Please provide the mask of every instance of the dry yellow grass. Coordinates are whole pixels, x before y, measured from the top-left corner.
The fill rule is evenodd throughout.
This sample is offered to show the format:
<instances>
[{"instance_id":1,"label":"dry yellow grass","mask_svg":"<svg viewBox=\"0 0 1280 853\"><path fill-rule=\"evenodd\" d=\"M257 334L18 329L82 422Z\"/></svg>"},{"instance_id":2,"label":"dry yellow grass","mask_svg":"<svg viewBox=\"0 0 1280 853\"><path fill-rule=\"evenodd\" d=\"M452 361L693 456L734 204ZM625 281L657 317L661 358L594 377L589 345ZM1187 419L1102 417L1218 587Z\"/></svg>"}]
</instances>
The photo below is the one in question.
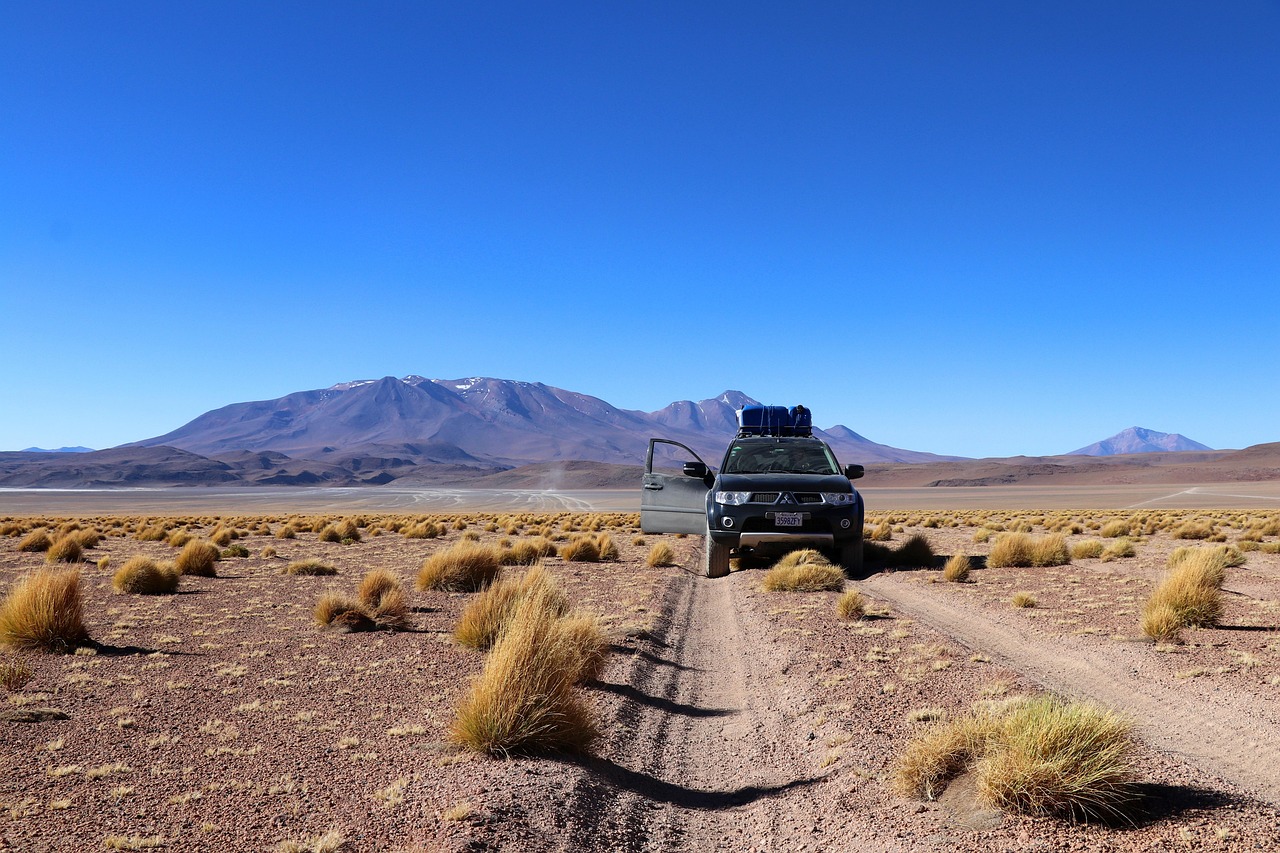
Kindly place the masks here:
<instances>
[{"instance_id":1,"label":"dry yellow grass","mask_svg":"<svg viewBox=\"0 0 1280 853\"><path fill-rule=\"evenodd\" d=\"M991 567L1043 567L1065 565L1070 562L1071 556L1067 549L1064 537L1059 534L1051 534L1043 536L1035 536L1025 533L1006 533L997 537L988 556L987 565Z\"/></svg>"},{"instance_id":2,"label":"dry yellow grass","mask_svg":"<svg viewBox=\"0 0 1280 853\"><path fill-rule=\"evenodd\" d=\"M474 592L485 588L497 578L501 569L502 552L494 546L468 542L460 542L449 549L430 556L423 561L417 577L417 588L461 592Z\"/></svg>"},{"instance_id":3,"label":"dry yellow grass","mask_svg":"<svg viewBox=\"0 0 1280 853\"><path fill-rule=\"evenodd\" d=\"M176 591L179 581L179 575L174 567L168 564L162 565L144 556L139 555L131 558L122 565L113 576L112 587L116 593L149 595L170 594Z\"/></svg>"},{"instance_id":4,"label":"dry yellow grass","mask_svg":"<svg viewBox=\"0 0 1280 853\"><path fill-rule=\"evenodd\" d=\"M849 621L861 619L865 613L866 604L864 596L858 590L848 590L838 599L836 608L838 619Z\"/></svg>"},{"instance_id":5,"label":"dry yellow grass","mask_svg":"<svg viewBox=\"0 0 1280 853\"><path fill-rule=\"evenodd\" d=\"M83 621L83 609L79 586L80 570L39 569L18 581L0 604L0 643L12 648L56 652L69 652L89 640Z\"/></svg>"},{"instance_id":6,"label":"dry yellow grass","mask_svg":"<svg viewBox=\"0 0 1280 853\"><path fill-rule=\"evenodd\" d=\"M599 562L601 558L600 550L595 538L583 536L573 538L559 549L560 556L567 562Z\"/></svg>"},{"instance_id":7,"label":"dry yellow grass","mask_svg":"<svg viewBox=\"0 0 1280 853\"><path fill-rule=\"evenodd\" d=\"M928 539L924 535L914 534L896 548L889 552L886 561L889 566L901 568L933 568L936 561L936 556Z\"/></svg>"},{"instance_id":8,"label":"dry yellow grass","mask_svg":"<svg viewBox=\"0 0 1280 853\"><path fill-rule=\"evenodd\" d=\"M646 558L646 564L651 567L672 566L675 562L675 552L666 542L658 542L652 546Z\"/></svg>"},{"instance_id":9,"label":"dry yellow grass","mask_svg":"<svg viewBox=\"0 0 1280 853\"><path fill-rule=\"evenodd\" d=\"M943 576L946 581L958 583L968 581L971 569L971 562L967 554L955 554L948 559L943 569Z\"/></svg>"},{"instance_id":10,"label":"dry yellow grass","mask_svg":"<svg viewBox=\"0 0 1280 853\"><path fill-rule=\"evenodd\" d=\"M52 540L49 535L48 531L44 528L38 528L31 531L22 538L17 546L17 550L21 552L35 553L44 552L48 550L52 544Z\"/></svg>"},{"instance_id":11,"label":"dry yellow grass","mask_svg":"<svg viewBox=\"0 0 1280 853\"><path fill-rule=\"evenodd\" d=\"M1157 585L1145 605L1141 620L1143 634L1157 641L1166 641L1176 638L1181 628L1192 626L1208 626L1216 624L1221 617L1224 607L1221 589L1225 580L1229 553L1222 548L1179 548L1169 556L1169 571Z\"/></svg>"},{"instance_id":12,"label":"dry yellow grass","mask_svg":"<svg viewBox=\"0 0 1280 853\"><path fill-rule=\"evenodd\" d=\"M308 576L330 576L338 574L338 570L334 567L317 558L305 558L291 562L281 569L280 574Z\"/></svg>"},{"instance_id":13,"label":"dry yellow grass","mask_svg":"<svg viewBox=\"0 0 1280 853\"><path fill-rule=\"evenodd\" d=\"M561 625L565 621L544 609L526 603L518 609L490 652L485 666L459 707L449 734L454 741L470 749L497 756L554 751L586 751L600 734L590 711L573 685L583 666L581 650L575 648Z\"/></svg>"},{"instance_id":14,"label":"dry yellow grass","mask_svg":"<svg viewBox=\"0 0 1280 853\"><path fill-rule=\"evenodd\" d=\"M59 562L68 563L74 563L81 562L83 555L83 548L78 538L73 534L67 534L53 541L46 552L46 561L51 564Z\"/></svg>"},{"instance_id":15,"label":"dry yellow grass","mask_svg":"<svg viewBox=\"0 0 1280 853\"><path fill-rule=\"evenodd\" d=\"M1009 811L1038 816L1053 815L1087 819L1117 815L1134 796L1133 743L1128 719L1089 703L1067 702L1053 697L1014 700L996 708L980 708L959 719L935 726L911 742L895 765L891 784L901 795L934 800L954 777L965 771L973 772L980 798L989 805Z\"/></svg>"},{"instance_id":16,"label":"dry yellow grass","mask_svg":"<svg viewBox=\"0 0 1280 853\"><path fill-rule=\"evenodd\" d=\"M366 573L362 579L357 591L357 597L365 604L369 606L377 606L384 596L396 590L403 591L401 582L392 572L381 568L376 568Z\"/></svg>"},{"instance_id":17,"label":"dry yellow grass","mask_svg":"<svg viewBox=\"0 0 1280 853\"><path fill-rule=\"evenodd\" d=\"M797 592L840 591L844 586L845 576L842 569L833 565L817 551L810 549L789 552L767 572L762 582L762 588L766 591L793 591Z\"/></svg>"},{"instance_id":18,"label":"dry yellow grass","mask_svg":"<svg viewBox=\"0 0 1280 853\"><path fill-rule=\"evenodd\" d=\"M532 606L543 609L556 616L561 616L569 611L568 601L545 569L539 565L527 571L520 579L500 578L479 594L464 610L455 631L455 639L463 645L483 650L490 649L525 599L533 599Z\"/></svg>"},{"instance_id":19,"label":"dry yellow grass","mask_svg":"<svg viewBox=\"0 0 1280 853\"><path fill-rule=\"evenodd\" d=\"M1011 601L1012 605L1016 608L1028 609L1036 607L1037 603L1037 599L1033 593L1025 591L1014 592Z\"/></svg>"},{"instance_id":20,"label":"dry yellow grass","mask_svg":"<svg viewBox=\"0 0 1280 853\"><path fill-rule=\"evenodd\" d=\"M208 577L216 576L215 563L219 560L220 556L218 549L211 543L198 540L192 540L185 545L179 553L175 561L175 567L181 575Z\"/></svg>"}]
</instances>

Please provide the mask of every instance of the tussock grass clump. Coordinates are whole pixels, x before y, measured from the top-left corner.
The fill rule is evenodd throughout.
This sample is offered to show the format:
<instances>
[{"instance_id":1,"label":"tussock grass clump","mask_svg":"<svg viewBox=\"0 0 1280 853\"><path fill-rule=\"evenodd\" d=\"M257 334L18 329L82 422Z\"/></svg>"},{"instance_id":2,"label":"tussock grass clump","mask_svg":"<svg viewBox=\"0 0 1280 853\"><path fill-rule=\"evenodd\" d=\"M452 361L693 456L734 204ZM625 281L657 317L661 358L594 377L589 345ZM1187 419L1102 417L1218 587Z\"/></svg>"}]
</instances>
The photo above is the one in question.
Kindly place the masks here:
<instances>
[{"instance_id":1,"label":"tussock grass clump","mask_svg":"<svg viewBox=\"0 0 1280 853\"><path fill-rule=\"evenodd\" d=\"M322 542L337 543L342 541L342 535L335 525L329 524L322 528L317 535L317 539Z\"/></svg>"},{"instance_id":2,"label":"tussock grass clump","mask_svg":"<svg viewBox=\"0 0 1280 853\"><path fill-rule=\"evenodd\" d=\"M1051 534L1043 536L1036 536L1025 533L1006 533L997 537L988 556L987 565L991 567L1044 567L1070 564L1071 558L1062 534Z\"/></svg>"},{"instance_id":3,"label":"tussock grass clump","mask_svg":"<svg viewBox=\"0 0 1280 853\"><path fill-rule=\"evenodd\" d=\"M179 574L204 577L216 577L215 563L220 559L220 553L217 547L209 542L198 540L192 540L185 545L179 553L175 561L175 566Z\"/></svg>"},{"instance_id":4,"label":"tussock grass clump","mask_svg":"<svg viewBox=\"0 0 1280 853\"><path fill-rule=\"evenodd\" d=\"M609 562L618 560L620 556L620 551L616 544L608 532L600 532L597 536L595 540L600 561Z\"/></svg>"},{"instance_id":5,"label":"tussock grass clump","mask_svg":"<svg viewBox=\"0 0 1280 853\"><path fill-rule=\"evenodd\" d=\"M594 538L582 536L573 538L559 549L560 556L567 562L599 562L601 558L600 551L597 542Z\"/></svg>"},{"instance_id":6,"label":"tussock grass clump","mask_svg":"<svg viewBox=\"0 0 1280 853\"><path fill-rule=\"evenodd\" d=\"M150 595L171 594L176 591L179 581L179 574L173 566L168 564L160 564L144 556L135 556L126 561L114 575L112 583L113 590L118 593Z\"/></svg>"},{"instance_id":7,"label":"tussock grass clump","mask_svg":"<svg viewBox=\"0 0 1280 853\"><path fill-rule=\"evenodd\" d=\"M1017 608L1027 609L1036 607L1038 602L1034 594L1027 591L1020 591L1013 594L1011 600L1011 604Z\"/></svg>"},{"instance_id":8,"label":"tussock grass clump","mask_svg":"<svg viewBox=\"0 0 1280 853\"><path fill-rule=\"evenodd\" d=\"M21 657L7 657L0 661L0 685L4 686L6 690L13 691L20 690L34 678L34 670L28 662Z\"/></svg>"},{"instance_id":9,"label":"tussock grass clump","mask_svg":"<svg viewBox=\"0 0 1280 853\"><path fill-rule=\"evenodd\" d=\"M568 601L545 569L539 564L518 579L500 578L479 594L464 610L455 631L455 638L460 644L482 650L490 648L522 604L529 600L532 606L545 610L555 616L562 616L569 611Z\"/></svg>"},{"instance_id":10,"label":"tussock grass clump","mask_svg":"<svg viewBox=\"0 0 1280 853\"><path fill-rule=\"evenodd\" d=\"M80 574L78 569L69 570L39 569L18 581L0 604L0 644L13 648L55 652L69 652L89 640L83 621L83 609L79 586Z\"/></svg>"},{"instance_id":11,"label":"tussock grass clump","mask_svg":"<svg viewBox=\"0 0 1280 853\"><path fill-rule=\"evenodd\" d=\"M1214 535L1214 528L1211 522L1203 520L1197 520L1184 523L1173 529L1172 534L1173 538L1184 540L1206 540Z\"/></svg>"},{"instance_id":12,"label":"tussock grass clump","mask_svg":"<svg viewBox=\"0 0 1280 853\"><path fill-rule=\"evenodd\" d=\"M818 551L810 549L789 552L767 572L762 582L762 589L772 592L783 591L804 592L827 591L841 591L844 586L845 576L842 569L833 565Z\"/></svg>"},{"instance_id":13,"label":"tussock grass clump","mask_svg":"<svg viewBox=\"0 0 1280 853\"><path fill-rule=\"evenodd\" d=\"M395 575L384 569L373 569L364 576L357 590L357 597L365 609L366 615L379 627L389 629L402 629L408 626L409 607L407 594L399 580Z\"/></svg>"},{"instance_id":14,"label":"tussock grass clump","mask_svg":"<svg viewBox=\"0 0 1280 853\"><path fill-rule=\"evenodd\" d=\"M502 552L502 565L534 565L543 559L557 554L557 548L550 540L544 537L537 537L518 541Z\"/></svg>"},{"instance_id":15,"label":"tussock grass clump","mask_svg":"<svg viewBox=\"0 0 1280 853\"><path fill-rule=\"evenodd\" d=\"M138 541L163 541L167 539L168 535L168 529L162 524L156 524L141 528L133 537Z\"/></svg>"},{"instance_id":16,"label":"tussock grass clump","mask_svg":"<svg viewBox=\"0 0 1280 853\"><path fill-rule=\"evenodd\" d=\"M297 534L297 530L291 523L283 526L276 532L275 536L277 539L286 540L296 539Z\"/></svg>"},{"instance_id":17,"label":"tussock grass clump","mask_svg":"<svg viewBox=\"0 0 1280 853\"><path fill-rule=\"evenodd\" d=\"M470 542L460 542L450 548L426 558L421 565L417 578L417 587L421 590L436 590L462 592L474 592L484 589L498 577L501 569L502 553L497 547Z\"/></svg>"},{"instance_id":18,"label":"tussock grass clump","mask_svg":"<svg viewBox=\"0 0 1280 853\"><path fill-rule=\"evenodd\" d=\"M47 551L53 543L46 528L36 528L21 539L16 549L21 552L38 553Z\"/></svg>"},{"instance_id":19,"label":"tussock grass clump","mask_svg":"<svg viewBox=\"0 0 1280 853\"><path fill-rule=\"evenodd\" d=\"M1168 641L1176 638L1182 627L1215 625L1221 617L1224 607L1221 590L1226 578L1228 552L1220 548L1180 548L1171 553L1168 561L1169 571L1157 585L1144 607L1141 622L1144 634L1157 641ZM1170 618L1169 611L1177 618Z\"/></svg>"},{"instance_id":20,"label":"tussock grass clump","mask_svg":"<svg viewBox=\"0 0 1280 853\"><path fill-rule=\"evenodd\" d=\"M280 574L308 576L330 576L338 574L338 570L334 567L317 558L307 558L291 562L281 570Z\"/></svg>"},{"instance_id":21,"label":"tussock grass clump","mask_svg":"<svg viewBox=\"0 0 1280 853\"><path fill-rule=\"evenodd\" d=\"M646 558L646 564L651 567L661 567L674 565L676 557L674 550L665 542L658 542L652 546Z\"/></svg>"},{"instance_id":22,"label":"tussock grass clump","mask_svg":"<svg viewBox=\"0 0 1280 853\"><path fill-rule=\"evenodd\" d=\"M839 620L852 621L860 619L865 615L866 603L864 596L857 590L847 590L837 601L836 610Z\"/></svg>"},{"instance_id":23,"label":"tussock grass clump","mask_svg":"<svg viewBox=\"0 0 1280 853\"><path fill-rule=\"evenodd\" d=\"M83 547L75 534L67 534L53 541L46 552L46 561L51 564L59 562L72 563L81 562L83 557Z\"/></svg>"},{"instance_id":24,"label":"tussock grass clump","mask_svg":"<svg viewBox=\"0 0 1280 853\"><path fill-rule=\"evenodd\" d=\"M948 559L943 569L943 576L946 581L960 583L969 580L971 568L971 562L968 555L958 553Z\"/></svg>"},{"instance_id":25,"label":"tussock grass clump","mask_svg":"<svg viewBox=\"0 0 1280 853\"><path fill-rule=\"evenodd\" d=\"M1131 527L1128 521L1119 519L1115 519L1104 524L1100 530L1099 535L1105 538L1116 538L1130 535L1131 531Z\"/></svg>"},{"instance_id":26,"label":"tussock grass clump","mask_svg":"<svg viewBox=\"0 0 1280 853\"><path fill-rule=\"evenodd\" d=\"M402 589L402 585L398 577L388 570L376 567L365 574L357 590L357 597L363 602L369 605L376 605L385 595L390 594L393 590Z\"/></svg>"},{"instance_id":27,"label":"tussock grass clump","mask_svg":"<svg viewBox=\"0 0 1280 853\"><path fill-rule=\"evenodd\" d=\"M1101 556L1102 562L1109 562L1116 559L1134 557L1136 554L1136 548L1133 542L1129 538L1121 537L1107 545Z\"/></svg>"},{"instance_id":28,"label":"tussock grass clump","mask_svg":"<svg viewBox=\"0 0 1280 853\"><path fill-rule=\"evenodd\" d=\"M435 523L430 521L426 521L411 525L402 528L401 533L405 538L416 539L434 539L439 537L442 533L441 527Z\"/></svg>"},{"instance_id":29,"label":"tussock grass clump","mask_svg":"<svg viewBox=\"0 0 1280 853\"><path fill-rule=\"evenodd\" d=\"M867 540L879 542L891 541L893 536L893 529L891 524L887 520L881 522L873 528L868 531L864 530L864 541Z\"/></svg>"},{"instance_id":30,"label":"tussock grass clump","mask_svg":"<svg viewBox=\"0 0 1280 853\"><path fill-rule=\"evenodd\" d=\"M978 709L956 720L936 725L911 742L896 763L891 784L898 793L914 798L935 799L955 777L965 772L973 773L980 800L993 807L1021 814L1089 819L1118 815L1135 797L1131 724L1125 717L1087 702L1069 702L1048 695Z\"/></svg>"},{"instance_id":31,"label":"tussock grass clump","mask_svg":"<svg viewBox=\"0 0 1280 853\"><path fill-rule=\"evenodd\" d=\"M452 740L472 750L501 757L550 751L586 751L600 734L589 709L575 689L575 680L583 671L585 653L575 644L574 631L563 619L526 601L516 612L491 649L484 668L461 703L449 733Z\"/></svg>"},{"instance_id":32,"label":"tussock grass clump","mask_svg":"<svg viewBox=\"0 0 1280 853\"><path fill-rule=\"evenodd\" d=\"M936 562L936 556L928 539L920 534L914 534L895 549L889 552L886 563L891 567L902 568L932 568Z\"/></svg>"},{"instance_id":33,"label":"tussock grass clump","mask_svg":"<svg viewBox=\"0 0 1280 853\"><path fill-rule=\"evenodd\" d=\"M166 540L167 544L172 547L177 548L183 547L194 538L192 534L184 530L175 530L170 532Z\"/></svg>"},{"instance_id":34,"label":"tussock grass clump","mask_svg":"<svg viewBox=\"0 0 1280 853\"><path fill-rule=\"evenodd\" d=\"M1090 539L1074 543L1070 549L1070 554L1072 559L1088 559L1101 557L1106 546L1100 540Z\"/></svg>"}]
</instances>

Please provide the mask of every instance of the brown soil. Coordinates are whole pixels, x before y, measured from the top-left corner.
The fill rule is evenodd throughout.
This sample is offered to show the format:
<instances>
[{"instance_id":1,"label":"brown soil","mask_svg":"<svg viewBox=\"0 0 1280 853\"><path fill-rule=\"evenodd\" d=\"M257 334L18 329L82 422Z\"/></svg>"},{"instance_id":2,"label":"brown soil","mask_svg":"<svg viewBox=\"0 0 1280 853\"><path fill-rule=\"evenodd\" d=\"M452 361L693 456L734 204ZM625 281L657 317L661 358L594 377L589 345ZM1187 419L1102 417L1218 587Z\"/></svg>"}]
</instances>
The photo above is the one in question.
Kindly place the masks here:
<instances>
[{"instance_id":1,"label":"brown soil","mask_svg":"<svg viewBox=\"0 0 1280 853\"><path fill-rule=\"evenodd\" d=\"M871 616L853 623L835 618L836 593L765 593L759 570L743 569L715 582L699 577L695 540L648 536L640 546L627 523L612 530L621 560L604 564L547 563L576 605L603 617L615 651L601 680L586 687L606 732L594 755L497 760L459 752L446 740L450 713L484 658L449 638L469 595L412 591L412 631L342 634L317 628L310 613L321 592L335 585L349 593L369 568L389 568L410 587L420 560L456 540L409 540L391 532L348 545L250 535L240 540L254 556L220 561L217 578L183 578L178 595L151 598L111 594L110 572L134 553L172 560L168 545L108 536L88 556L111 556L111 569L84 565L86 618L97 654L25 657L36 675L21 691L6 692L6 710L35 712L0 716L0 851L101 850L110 836L183 850L274 849L282 842L304 843L333 829L346 851L511 850L1026 850L1270 849L1280 830L1275 762L1280 756L1280 640L1280 555L1252 552L1244 569L1230 569L1228 614L1221 628L1186 633L1187 644L1158 649L1139 639L1136 613L1176 542L1161 533L1140 543L1136 558L1044 569L976 569L971 584L941 584L938 570L902 571L848 583L871 598ZM1105 826L1005 815L982 806L966 779L956 780L937 804L892 795L885 780L905 741L929 724L914 721L926 708L956 715L980 698L1043 690L1095 699L1133 714L1138 724L1143 799L1126 820ZM969 527L922 527L926 519L902 517L895 541L923 531L940 554L986 552ZM43 559L17 552L15 537L0 539L0 589ZM279 575L286 562L314 555L340 568L336 579ZM642 561L656 540L676 547L679 566L652 570ZM1038 607L1016 611L1007 602L1017 589L1036 593Z\"/></svg>"}]
</instances>

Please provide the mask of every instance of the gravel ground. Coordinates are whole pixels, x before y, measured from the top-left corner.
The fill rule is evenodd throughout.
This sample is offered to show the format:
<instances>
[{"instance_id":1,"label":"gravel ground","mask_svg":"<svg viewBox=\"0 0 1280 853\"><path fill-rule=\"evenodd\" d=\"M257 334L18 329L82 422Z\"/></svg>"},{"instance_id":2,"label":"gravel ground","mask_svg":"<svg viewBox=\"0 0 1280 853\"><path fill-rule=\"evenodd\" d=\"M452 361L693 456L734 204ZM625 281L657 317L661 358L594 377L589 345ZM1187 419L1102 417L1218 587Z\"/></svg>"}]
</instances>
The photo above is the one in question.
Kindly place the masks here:
<instances>
[{"instance_id":1,"label":"gravel ground","mask_svg":"<svg viewBox=\"0 0 1280 853\"><path fill-rule=\"evenodd\" d=\"M0 850L47 851L143 848L211 850L325 849L353 851L504 850L1072 850L1271 849L1280 831L1273 772L1280 670L1280 555L1255 551L1227 577L1228 609L1221 627L1187 632L1183 644L1157 647L1139 638L1138 610L1177 542L1165 530L1137 541L1137 556L1105 563L1093 558L1050 569L976 569L967 584L944 583L935 569L902 570L847 582L869 598L871 616L851 623L835 618L836 593L765 593L760 570L748 567L715 582L696 576L698 541L649 535L635 545L634 516L602 516L621 551L618 561L596 564L546 562L575 605L601 617L615 651L600 681L585 688L606 730L594 756L494 760L459 751L445 737L452 711L484 657L452 642L451 632L469 595L412 590L421 559L473 533L484 541L519 540L549 519L557 531L588 516L527 517L520 532L482 529L507 517L472 515L466 531L450 529L443 540L412 540L390 531L346 545L247 532L284 518L233 520L251 557L223 559L216 578L185 577L176 596L115 596L110 574L134 553L172 560L175 548L109 535L87 557L110 557L110 567L83 564L85 610L95 654L23 656L35 675L22 689L5 692L7 713L54 707L68 717L37 722L0 721ZM986 809L958 784L935 804L904 799L889 792L885 779L905 742L928 725L920 716L960 714L977 700L1048 690L1095 699L1138 715L1138 765L1146 800L1129 821L1110 826L1006 815ZM317 597L332 586L352 591L365 570L389 568L411 589L411 630L341 635L318 627L311 616ZM897 528L889 547L921 532L940 554L985 555L991 544L973 541L979 524L1016 523L1010 514L875 514ZM44 559L18 551L13 536L0 538L0 590ZM332 562L342 573L332 579L281 575L289 560L313 556ZM658 540L674 547L677 566L649 569L643 558ZM1089 526L1115 514L1075 513L1083 530L1068 541L1099 537ZM1014 591L1034 592L1038 606L1019 610L1008 603ZM1247 528L1219 519L1233 542ZM220 521L210 517L193 532L207 537ZM113 530L106 518L81 522Z\"/></svg>"}]
</instances>

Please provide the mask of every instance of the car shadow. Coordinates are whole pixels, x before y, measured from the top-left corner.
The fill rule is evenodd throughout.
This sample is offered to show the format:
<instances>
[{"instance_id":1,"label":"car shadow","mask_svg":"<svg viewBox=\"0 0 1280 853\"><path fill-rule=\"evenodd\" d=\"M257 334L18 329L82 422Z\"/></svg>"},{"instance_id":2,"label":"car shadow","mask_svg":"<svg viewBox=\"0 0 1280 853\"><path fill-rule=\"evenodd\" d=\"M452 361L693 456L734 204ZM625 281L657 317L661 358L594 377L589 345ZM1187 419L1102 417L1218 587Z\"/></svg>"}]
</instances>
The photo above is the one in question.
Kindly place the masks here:
<instances>
[{"instance_id":1,"label":"car shadow","mask_svg":"<svg viewBox=\"0 0 1280 853\"><path fill-rule=\"evenodd\" d=\"M589 682L586 686L606 692L665 713L697 718L711 718L731 716L741 712L737 709L717 708L705 708L678 702L667 698L649 695L628 684L620 684L598 681Z\"/></svg>"}]
</instances>

